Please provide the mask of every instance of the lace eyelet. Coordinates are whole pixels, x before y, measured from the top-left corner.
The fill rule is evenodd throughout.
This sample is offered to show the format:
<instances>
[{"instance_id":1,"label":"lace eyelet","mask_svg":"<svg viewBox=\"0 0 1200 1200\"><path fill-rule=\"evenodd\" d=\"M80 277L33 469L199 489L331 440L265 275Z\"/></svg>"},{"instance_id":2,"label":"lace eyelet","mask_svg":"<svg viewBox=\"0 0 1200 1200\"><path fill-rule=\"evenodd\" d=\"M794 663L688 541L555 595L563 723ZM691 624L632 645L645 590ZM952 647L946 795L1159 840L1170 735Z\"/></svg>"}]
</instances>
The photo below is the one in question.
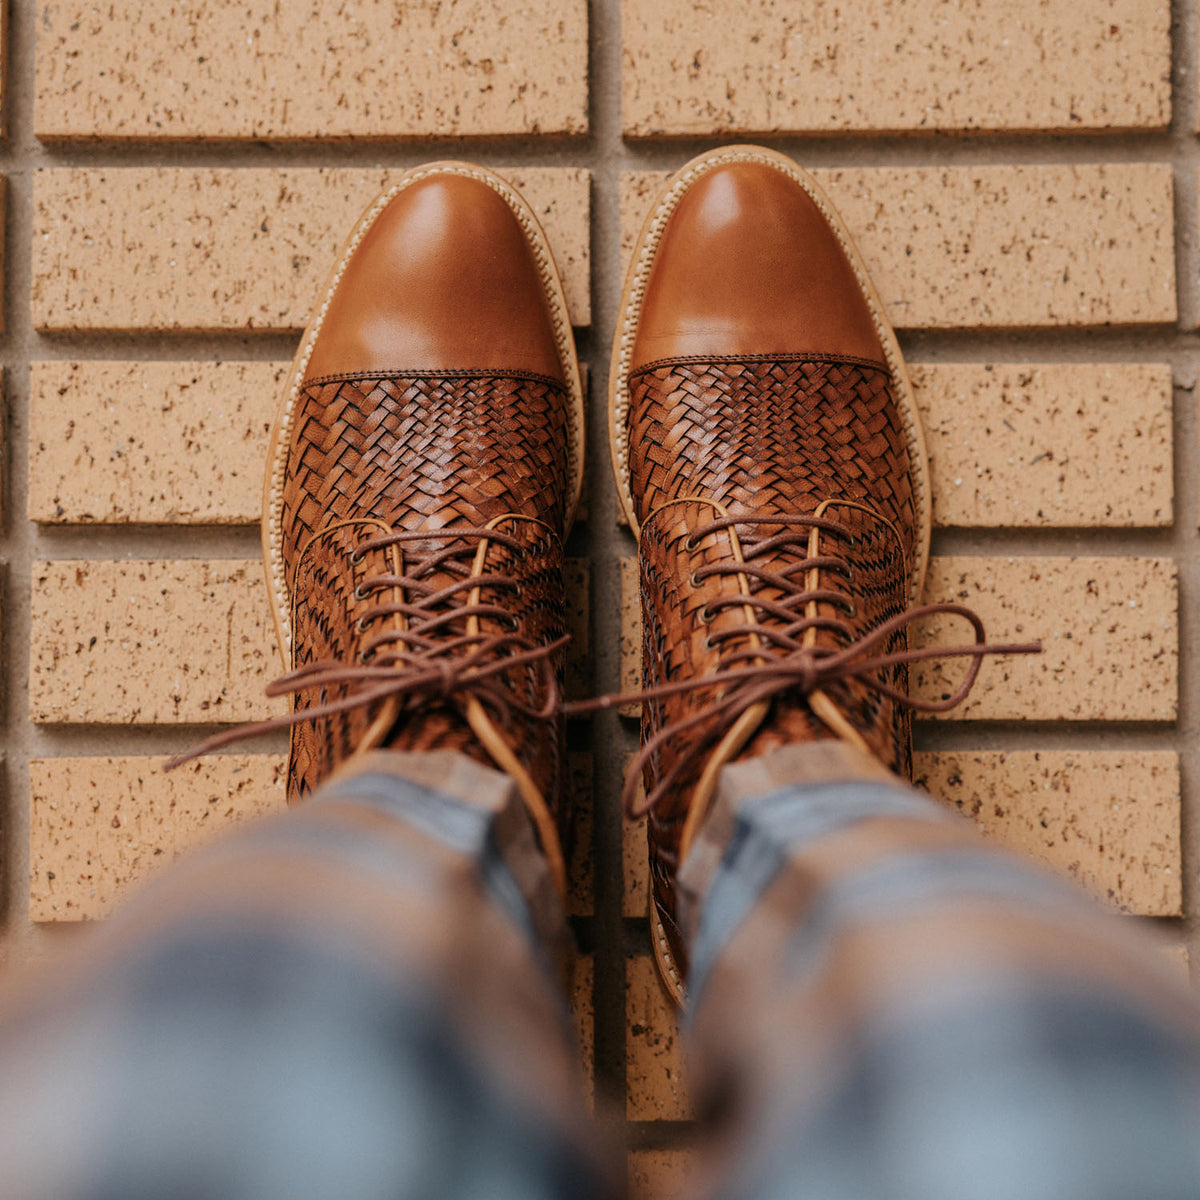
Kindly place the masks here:
<instances>
[{"instance_id":1,"label":"lace eyelet","mask_svg":"<svg viewBox=\"0 0 1200 1200\"><path fill-rule=\"evenodd\" d=\"M356 550L351 552L349 555L349 562L353 565L358 565L362 563L363 559L363 554Z\"/></svg>"},{"instance_id":2,"label":"lace eyelet","mask_svg":"<svg viewBox=\"0 0 1200 1200\"><path fill-rule=\"evenodd\" d=\"M698 588L701 586L701 582L698 577L698 573L694 571L690 574L689 582L693 588Z\"/></svg>"},{"instance_id":3,"label":"lace eyelet","mask_svg":"<svg viewBox=\"0 0 1200 1200\"><path fill-rule=\"evenodd\" d=\"M359 618L355 624L355 631L361 634L365 631L369 622L364 618Z\"/></svg>"},{"instance_id":4,"label":"lace eyelet","mask_svg":"<svg viewBox=\"0 0 1200 1200\"><path fill-rule=\"evenodd\" d=\"M515 632L519 630L521 624L518 618L508 614L504 619L506 627L510 632Z\"/></svg>"},{"instance_id":5,"label":"lace eyelet","mask_svg":"<svg viewBox=\"0 0 1200 1200\"><path fill-rule=\"evenodd\" d=\"M368 599L369 593L363 584L358 584L354 590L354 598L361 600Z\"/></svg>"},{"instance_id":6,"label":"lace eyelet","mask_svg":"<svg viewBox=\"0 0 1200 1200\"><path fill-rule=\"evenodd\" d=\"M699 611L699 618L704 625L710 624L714 615L709 606L710 605L706 605Z\"/></svg>"},{"instance_id":7,"label":"lace eyelet","mask_svg":"<svg viewBox=\"0 0 1200 1200\"><path fill-rule=\"evenodd\" d=\"M683 542L683 549L687 552L694 552L697 548L694 539L692 535L688 535Z\"/></svg>"},{"instance_id":8,"label":"lace eyelet","mask_svg":"<svg viewBox=\"0 0 1200 1200\"><path fill-rule=\"evenodd\" d=\"M705 638L702 644L704 650L711 652L715 651L717 648L711 637L705 637Z\"/></svg>"}]
</instances>

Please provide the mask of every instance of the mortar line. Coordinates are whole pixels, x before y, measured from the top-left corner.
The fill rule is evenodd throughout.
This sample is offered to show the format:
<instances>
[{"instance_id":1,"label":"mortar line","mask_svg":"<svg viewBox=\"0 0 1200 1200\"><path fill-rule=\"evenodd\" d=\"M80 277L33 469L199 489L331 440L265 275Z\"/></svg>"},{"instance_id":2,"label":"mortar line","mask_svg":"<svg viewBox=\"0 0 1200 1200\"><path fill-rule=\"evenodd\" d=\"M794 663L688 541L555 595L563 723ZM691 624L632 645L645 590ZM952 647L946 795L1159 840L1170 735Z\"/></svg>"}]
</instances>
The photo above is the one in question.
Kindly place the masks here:
<instances>
[{"instance_id":1,"label":"mortar line","mask_svg":"<svg viewBox=\"0 0 1200 1200\"><path fill-rule=\"evenodd\" d=\"M591 337L587 471L590 475L589 548L592 564L593 679L598 690L612 690L619 680L620 609L619 573L613 548L620 535L615 519L616 501L608 455L607 416L608 343L615 321L619 287L613 287L612 267L619 259L620 219L617 190L617 165L621 154L620 121L620 14L618 4L589 0L589 90L592 134L591 275L593 322ZM595 1048L598 1091L616 1101L611 1116L621 1130L626 1129L626 958L622 924L623 875L623 830L619 799L622 779L612 764L623 762L624 737L614 713L593 717L594 804L596 941L595 956Z\"/></svg>"},{"instance_id":2,"label":"mortar line","mask_svg":"<svg viewBox=\"0 0 1200 1200\"><path fill-rule=\"evenodd\" d=\"M38 938L28 927L29 814L27 757L33 731L28 718L29 577L31 531L26 519L29 373L27 364L33 332L30 317L32 266L32 178L29 166L37 152L33 136L32 75L36 7L32 0L15 0L8 12L6 97L7 127L4 335L6 425L6 477L4 526L5 582L2 656L7 683L2 716L5 752L4 776L6 817L2 837L4 883L0 921L6 935L0 948L0 962L8 959L17 940L22 946Z\"/></svg>"},{"instance_id":3,"label":"mortar line","mask_svg":"<svg viewBox=\"0 0 1200 1200\"><path fill-rule=\"evenodd\" d=\"M611 125L619 152L614 161L621 170L673 170L695 155L715 146L750 142L768 145L817 168L988 166L1163 162L1178 149L1171 129L996 131L947 130L938 132L738 133L625 140L616 120ZM467 158L490 167L583 166L604 152L596 138L607 114L593 108L592 133L585 135L509 135L436 139L261 140L250 138L127 139L113 136L39 142L30 164L37 168L119 168L401 169L439 158ZM0 151L0 170L5 167L6 155Z\"/></svg>"},{"instance_id":4,"label":"mortar line","mask_svg":"<svg viewBox=\"0 0 1200 1200\"><path fill-rule=\"evenodd\" d=\"M1200 66L1197 61L1197 10L1192 0L1172 0L1172 123L1176 281L1179 315L1179 329L1176 344L1183 353L1173 361L1174 532L1178 575L1178 712L1175 744L1180 766L1180 845L1183 918L1181 924L1193 979L1200 978L1200 965L1195 961L1200 947L1200 924L1197 920L1194 873L1200 858L1200 825L1196 811L1196 781L1200 776L1200 751L1195 743L1200 732L1196 700L1200 687L1200 657L1193 648L1200 629L1195 612L1200 556L1197 534L1197 514L1200 509L1200 459L1197 454L1195 329L1200 318L1200 248L1196 234L1200 202L1197 193L1197 167L1200 157L1196 136Z\"/></svg>"}]
</instances>

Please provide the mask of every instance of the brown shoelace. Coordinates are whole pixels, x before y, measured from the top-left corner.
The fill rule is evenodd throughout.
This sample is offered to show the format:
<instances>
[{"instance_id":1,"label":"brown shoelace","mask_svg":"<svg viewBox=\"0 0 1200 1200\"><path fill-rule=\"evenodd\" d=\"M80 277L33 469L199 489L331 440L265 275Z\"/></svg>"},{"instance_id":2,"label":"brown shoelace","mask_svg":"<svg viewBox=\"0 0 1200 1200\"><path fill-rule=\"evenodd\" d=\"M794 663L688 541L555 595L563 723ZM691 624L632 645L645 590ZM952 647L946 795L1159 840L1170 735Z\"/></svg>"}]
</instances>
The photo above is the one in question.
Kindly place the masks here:
<instances>
[{"instance_id":1,"label":"brown shoelace","mask_svg":"<svg viewBox=\"0 0 1200 1200\"><path fill-rule=\"evenodd\" d=\"M700 615L707 621L724 608L753 608L760 614L759 621L709 634L709 645L756 634L765 645L738 648L708 675L660 684L637 692L614 694L564 705L564 712L573 715L705 689L721 688L724 692L701 712L665 725L647 740L627 771L622 801L627 816L637 819L651 811L681 776L697 764L751 706L794 690L805 697L839 680L853 678L894 701L922 713L945 712L963 701L974 686L984 655L1041 653L1041 643L987 644L982 619L971 609L949 601L927 604L894 616L858 639L847 622L834 616L804 615L800 609L819 601L852 614L855 610L853 598L836 588L812 589L790 578L794 574L820 570L851 579L852 567L836 555L806 556L782 568L756 565L754 560L789 546L800 547L818 530L851 540L854 535L844 524L824 517L734 514L705 524L690 535L684 546L690 551L698 539L733 526L760 524L797 527L757 541L740 540L744 559L699 567L692 576L694 584L714 575L740 575L786 594L779 602L754 593L723 596L710 601ZM924 700L900 691L876 678L877 673L896 665L950 657L970 657L967 675L953 694L941 700ZM935 647L864 657L898 630L928 617L942 614L962 616L976 632L974 644L947 648ZM699 726L708 726L680 755L639 806L633 803L644 765L666 741ZM849 643L841 650L800 644L807 630L830 629Z\"/></svg>"},{"instance_id":2,"label":"brown shoelace","mask_svg":"<svg viewBox=\"0 0 1200 1200\"><path fill-rule=\"evenodd\" d=\"M520 634L518 621L502 604L465 604L463 594L482 587L519 592L519 582L508 575L473 573L473 561L480 538L518 550L519 540L493 529L457 525L438 530L398 531L366 539L353 551L353 562L367 552L410 541L445 541L454 543L419 558L402 574L378 573L357 586L358 599L386 589L404 589L406 602L381 603L365 610L355 627L362 636L378 620L395 614L407 618L407 627L364 636L356 664L333 659L315 662L284 674L265 687L268 698L345 685L349 693L339 699L262 721L244 724L214 736L195 749L166 762L166 771L232 742L403 695L411 712L427 701L475 698L493 713L501 725L513 711L539 720L552 718L561 703L552 656L570 640L567 636L542 645ZM525 703L495 677L515 668L540 669L546 698L540 709ZM504 633L465 632L470 619L492 618L506 625ZM436 589L428 579L437 573L458 577Z\"/></svg>"}]
</instances>

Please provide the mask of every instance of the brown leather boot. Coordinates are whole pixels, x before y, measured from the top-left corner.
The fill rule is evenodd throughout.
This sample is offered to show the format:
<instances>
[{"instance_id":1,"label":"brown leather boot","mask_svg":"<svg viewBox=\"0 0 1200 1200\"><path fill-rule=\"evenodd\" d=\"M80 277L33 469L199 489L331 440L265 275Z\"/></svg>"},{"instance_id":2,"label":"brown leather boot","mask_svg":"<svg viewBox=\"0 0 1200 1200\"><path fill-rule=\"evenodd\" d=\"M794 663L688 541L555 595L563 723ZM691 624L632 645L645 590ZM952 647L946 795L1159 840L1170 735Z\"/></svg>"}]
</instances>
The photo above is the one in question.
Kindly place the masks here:
<instances>
[{"instance_id":1,"label":"brown leather boot","mask_svg":"<svg viewBox=\"0 0 1200 1200\"><path fill-rule=\"evenodd\" d=\"M579 497L583 457L583 406L572 334L559 278L544 234L529 207L510 185L484 168L448 161L409 171L367 210L344 247L320 297L286 383L270 441L262 531L269 594L287 674L268 691L296 696L293 716L261 725L292 724L288 800L299 801L348 758L379 747L407 750L456 749L515 778L559 884L563 886L562 724L559 693L564 636L563 543Z\"/></svg>"},{"instance_id":2,"label":"brown leather boot","mask_svg":"<svg viewBox=\"0 0 1200 1200\"><path fill-rule=\"evenodd\" d=\"M918 413L896 339L846 229L812 178L786 157L765 149L742 145L697 157L668 181L652 205L630 262L611 368L610 419L617 483L630 524L638 532L644 631L643 774L650 851L653 941L664 980L678 1000L687 965L676 917L676 872L706 814L720 767L789 743L839 738L869 752L898 775L911 775L908 661L907 629L927 565L930 530L929 476ZM977 637L965 686L939 708L961 699L978 668L982 628L971 614Z\"/></svg>"}]
</instances>

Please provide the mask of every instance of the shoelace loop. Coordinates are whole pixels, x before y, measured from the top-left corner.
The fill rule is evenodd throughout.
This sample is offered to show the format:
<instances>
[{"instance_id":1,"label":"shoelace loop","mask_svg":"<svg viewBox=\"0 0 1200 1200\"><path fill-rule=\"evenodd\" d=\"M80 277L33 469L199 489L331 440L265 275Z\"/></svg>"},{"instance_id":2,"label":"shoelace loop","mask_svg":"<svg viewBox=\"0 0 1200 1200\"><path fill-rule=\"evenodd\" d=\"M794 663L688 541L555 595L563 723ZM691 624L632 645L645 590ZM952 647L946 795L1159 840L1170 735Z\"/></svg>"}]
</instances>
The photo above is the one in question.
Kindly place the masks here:
<instances>
[{"instance_id":1,"label":"shoelace loop","mask_svg":"<svg viewBox=\"0 0 1200 1200\"><path fill-rule=\"evenodd\" d=\"M360 635L380 619L395 615L406 617L405 627L365 636L358 649L358 661L320 660L289 671L266 685L266 696L275 697L343 685L348 690L341 698L219 733L189 752L172 758L164 766L165 771L236 741L341 713L399 695L413 707L421 701L478 700L503 723L514 712L536 719L551 719L562 705L553 658L570 640L569 636L540 644L520 633L520 623L506 607L497 603L465 603L475 588L510 589L520 594L520 583L511 576L476 573L474 560L481 539L519 550L521 542L499 530L474 526L450 526L435 530L395 531L363 540L348 557L356 564L370 551L412 541L451 543L417 558L402 574L379 573L365 579L355 591L358 598L387 589L403 590L406 600L375 604L363 612L356 626ZM539 708L527 703L496 677L512 669L531 667L540 671L545 700ZM494 618L505 625L503 633L465 632L470 618ZM428 581L436 572L457 577L451 582L435 588Z\"/></svg>"},{"instance_id":2,"label":"shoelace loop","mask_svg":"<svg viewBox=\"0 0 1200 1200\"><path fill-rule=\"evenodd\" d=\"M756 634L761 644L739 647L708 675L662 683L639 691L610 695L564 705L566 715L579 715L630 703L643 703L699 690L723 689L722 694L701 711L664 725L646 740L627 771L621 803L627 815L635 819L650 813L681 777L702 760L750 707L792 691L806 697L840 680L853 678L896 703L922 713L945 712L963 701L972 689L985 655L1041 653L1041 642L987 644L982 619L967 606L950 602L929 603L893 616L859 637L845 619L822 614L806 615L799 612L814 602L825 602L852 616L856 611L853 598L833 588L811 588L790 578L794 574L823 570L853 580L854 566L835 554L808 555L803 543L815 529L852 542L853 530L827 517L774 514L761 516L738 513L707 522L688 535L684 547L693 551L705 536L743 524L792 527L756 541L740 540L744 560L708 564L693 572L693 583L713 575L739 575L786 594L781 602L753 592L718 597L705 605L712 615L724 608L752 608L757 620L709 635L710 649L729 639L753 640L747 635ZM927 701L896 689L877 676L895 665L955 657L972 659L964 680L950 696ZM863 657L903 628L937 614L964 617L975 633L974 644L944 648L934 647ZM644 766L666 742L699 726L708 726L680 754L639 805L634 802ZM804 548L806 556L781 568L763 567L753 560L789 546ZM806 632L818 629L832 630L848 642L841 650L800 643Z\"/></svg>"}]
</instances>

